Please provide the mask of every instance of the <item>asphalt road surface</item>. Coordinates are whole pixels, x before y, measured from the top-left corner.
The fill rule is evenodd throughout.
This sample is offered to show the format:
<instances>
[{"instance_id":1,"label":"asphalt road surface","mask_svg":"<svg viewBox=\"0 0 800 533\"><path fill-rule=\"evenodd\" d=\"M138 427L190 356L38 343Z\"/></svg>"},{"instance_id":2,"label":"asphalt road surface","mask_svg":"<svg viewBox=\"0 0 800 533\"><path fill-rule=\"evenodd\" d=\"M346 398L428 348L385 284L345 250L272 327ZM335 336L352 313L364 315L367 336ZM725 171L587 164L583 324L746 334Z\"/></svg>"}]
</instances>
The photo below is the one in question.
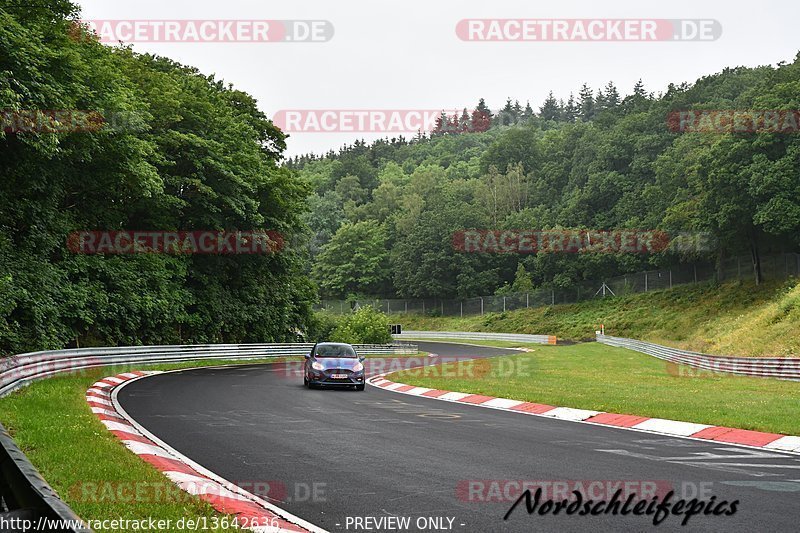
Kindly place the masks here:
<instances>
[{"instance_id":1,"label":"asphalt road surface","mask_svg":"<svg viewBox=\"0 0 800 533\"><path fill-rule=\"evenodd\" d=\"M122 406L134 419L178 451L221 476L249 490L263 494L287 511L330 531L454 531L458 532L587 531L798 531L800 520L800 456L524 415L404 395L370 386L364 391L304 389L296 364L274 364L200 369L154 376L129 384L118 394ZM662 497L671 489L677 494L672 500L697 498L722 512L738 499L737 512L731 516L695 515L682 527L683 516L668 515L659 526L653 526L653 516L615 515L584 516L538 512L548 499L558 500L571 490L583 488L587 497L609 500L617 488L640 495ZM419 342L420 349L439 354L440 358L502 356L513 351L452 344ZM539 507L529 515L522 501L505 521L504 516L520 493L517 483L524 480L544 489Z\"/></svg>"}]
</instances>

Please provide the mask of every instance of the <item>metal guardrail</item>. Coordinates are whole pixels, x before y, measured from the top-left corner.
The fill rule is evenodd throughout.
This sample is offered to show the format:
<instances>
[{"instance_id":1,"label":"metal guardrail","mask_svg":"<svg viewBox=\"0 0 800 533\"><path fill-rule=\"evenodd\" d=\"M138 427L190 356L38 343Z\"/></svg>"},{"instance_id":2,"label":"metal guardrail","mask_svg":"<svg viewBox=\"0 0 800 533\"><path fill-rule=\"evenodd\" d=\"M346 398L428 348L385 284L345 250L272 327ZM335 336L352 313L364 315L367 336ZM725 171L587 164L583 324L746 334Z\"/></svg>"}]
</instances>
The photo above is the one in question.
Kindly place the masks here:
<instances>
[{"instance_id":1,"label":"metal guardrail","mask_svg":"<svg viewBox=\"0 0 800 533\"><path fill-rule=\"evenodd\" d=\"M765 377L800 381L800 358L757 358L717 356L678 349L638 340L601 335L597 335L597 341L607 345L631 349L667 361L717 373L726 373L746 376Z\"/></svg>"},{"instance_id":2,"label":"metal guardrail","mask_svg":"<svg viewBox=\"0 0 800 533\"><path fill-rule=\"evenodd\" d=\"M314 346L309 343L291 344L254 344L151 346L89 348L33 352L0 359L0 398L34 381L65 373L75 373L92 368L131 364L143 365L204 360L244 360L277 357L303 356ZM64 529L47 528L52 531L91 532L81 522L79 517L63 502L16 445L4 427L0 424L0 518L24 518L35 522L40 519L60 520L65 524L74 524ZM388 345L354 345L357 353L365 355L396 355L417 353L418 348L415 344L401 343Z\"/></svg>"},{"instance_id":3,"label":"metal guardrail","mask_svg":"<svg viewBox=\"0 0 800 533\"><path fill-rule=\"evenodd\" d=\"M87 348L36 352L17 355L0 360L0 397L5 395L35 380L70 371L74 372L95 367L120 365L133 363L140 364L170 363L210 359L231 360L242 360L275 357L301 356L309 352L314 345L310 343L290 344L186 345ZM400 344L390 345L355 345L356 352L363 354L386 355L415 353L417 349L416 345Z\"/></svg>"},{"instance_id":4,"label":"metal guardrail","mask_svg":"<svg viewBox=\"0 0 800 533\"><path fill-rule=\"evenodd\" d=\"M547 335L514 334L508 333L463 332L421 331L416 331L406 330L402 333L393 335L393 339L450 339L473 340L493 340L519 342L545 344L556 344L556 337Z\"/></svg>"}]
</instances>

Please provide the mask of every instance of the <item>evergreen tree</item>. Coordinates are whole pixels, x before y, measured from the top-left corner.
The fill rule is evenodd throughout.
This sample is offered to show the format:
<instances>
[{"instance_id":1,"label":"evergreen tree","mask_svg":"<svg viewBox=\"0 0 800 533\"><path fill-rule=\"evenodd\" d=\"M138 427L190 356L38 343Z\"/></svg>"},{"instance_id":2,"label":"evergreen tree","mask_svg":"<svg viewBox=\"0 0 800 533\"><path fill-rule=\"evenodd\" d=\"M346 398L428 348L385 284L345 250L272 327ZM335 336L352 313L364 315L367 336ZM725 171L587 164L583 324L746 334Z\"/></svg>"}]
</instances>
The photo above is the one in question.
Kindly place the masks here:
<instances>
[{"instance_id":1,"label":"evergreen tree","mask_svg":"<svg viewBox=\"0 0 800 533\"><path fill-rule=\"evenodd\" d=\"M506 103L500 112L495 118L495 123L502 126L505 125L510 125L515 122L513 119L514 113L514 109L511 98L508 98Z\"/></svg>"},{"instance_id":2,"label":"evergreen tree","mask_svg":"<svg viewBox=\"0 0 800 533\"><path fill-rule=\"evenodd\" d=\"M605 101L608 108L612 109L616 107L620 104L621 99L618 91L613 82L609 81L605 88L604 95Z\"/></svg>"},{"instance_id":3,"label":"evergreen tree","mask_svg":"<svg viewBox=\"0 0 800 533\"><path fill-rule=\"evenodd\" d=\"M515 100L515 101L512 112L513 114L514 123L518 123L520 120L522 116L522 108L518 100Z\"/></svg>"},{"instance_id":4,"label":"evergreen tree","mask_svg":"<svg viewBox=\"0 0 800 533\"><path fill-rule=\"evenodd\" d=\"M608 108L608 104L606 100L605 96L602 90L598 89L595 96L594 103L594 110L595 116Z\"/></svg>"},{"instance_id":5,"label":"evergreen tree","mask_svg":"<svg viewBox=\"0 0 800 533\"><path fill-rule=\"evenodd\" d=\"M589 121L593 119L595 115L595 105L592 90L585 82L579 92L579 100L578 104L579 112L579 117L584 121Z\"/></svg>"},{"instance_id":6,"label":"evergreen tree","mask_svg":"<svg viewBox=\"0 0 800 533\"><path fill-rule=\"evenodd\" d=\"M463 108L461 116L459 120L459 126L458 131L461 133L470 131L470 120L471 122L470 116L467 110L467 108Z\"/></svg>"},{"instance_id":7,"label":"evergreen tree","mask_svg":"<svg viewBox=\"0 0 800 533\"><path fill-rule=\"evenodd\" d=\"M493 116L492 112L486 104L484 98L480 98L476 110L479 113L483 116L491 120Z\"/></svg>"},{"instance_id":8,"label":"evergreen tree","mask_svg":"<svg viewBox=\"0 0 800 533\"><path fill-rule=\"evenodd\" d=\"M573 93L570 93L569 97L565 106L563 106L562 119L567 122L574 122L579 115L579 109L575 101Z\"/></svg>"},{"instance_id":9,"label":"evergreen tree","mask_svg":"<svg viewBox=\"0 0 800 533\"><path fill-rule=\"evenodd\" d=\"M534 115L533 109L531 107L529 101L527 101L526 106L523 112L522 117L522 121L525 123L530 123Z\"/></svg>"},{"instance_id":10,"label":"evergreen tree","mask_svg":"<svg viewBox=\"0 0 800 533\"><path fill-rule=\"evenodd\" d=\"M647 96L641 77L636 83L634 86L633 91L634 95L636 95L644 98L648 97Z\"/></svg>"},{"instance_id":11,"label":"evergreen tree","mask_svg":"<svg viewBox=\"0 0 800 533\"><path fill-rule=\"evenodd\" d=\"M539 110L539 115L542 120L550 121L554 121L558 120L560 115L558 103L555 98L551 90Z\"/></svg>"}]
</instances>

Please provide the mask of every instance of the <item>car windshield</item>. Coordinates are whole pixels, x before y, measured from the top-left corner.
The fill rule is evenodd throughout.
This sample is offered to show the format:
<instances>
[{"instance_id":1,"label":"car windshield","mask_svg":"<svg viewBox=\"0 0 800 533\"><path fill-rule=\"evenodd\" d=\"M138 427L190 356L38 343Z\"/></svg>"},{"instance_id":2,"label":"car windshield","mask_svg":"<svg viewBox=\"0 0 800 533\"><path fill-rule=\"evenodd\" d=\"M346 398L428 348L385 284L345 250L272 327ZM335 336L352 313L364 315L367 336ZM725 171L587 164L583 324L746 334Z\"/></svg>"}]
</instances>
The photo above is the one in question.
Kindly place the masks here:
<instances>
[{"instance_id":1,"label":"car windshield","mask_svg":"<svg viewBox=\"0 0 800 533\"><path fill-rule=\"evenodd\" d=\"M319 357L323 358L328 357L355 358L356 354L353 348L347 345L335 345L317 345L315 352L315 357Z\"/></svg>"}]
</instances>

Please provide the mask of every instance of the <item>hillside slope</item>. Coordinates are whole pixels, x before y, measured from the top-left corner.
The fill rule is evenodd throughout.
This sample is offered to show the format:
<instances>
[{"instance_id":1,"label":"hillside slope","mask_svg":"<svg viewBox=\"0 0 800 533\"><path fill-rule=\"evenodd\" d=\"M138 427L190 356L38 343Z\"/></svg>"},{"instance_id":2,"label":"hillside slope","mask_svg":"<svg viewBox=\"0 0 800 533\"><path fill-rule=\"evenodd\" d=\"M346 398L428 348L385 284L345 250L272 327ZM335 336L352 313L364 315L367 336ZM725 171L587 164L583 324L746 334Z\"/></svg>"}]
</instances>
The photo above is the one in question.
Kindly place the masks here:
<instances>
[{"instance_id":1,"label":"hillside slope","mask_svg":"<svg viewBox=\"0 0 800 533\"><path fill-rule=\"evenodd\" d=\"M794 280L786 283L769 283L758 286L748 282L721 284L702 284L627 296L594 300L575 304L546 307L460 318L406 315L396 318L406 330L444 330L554 334L563 339L582 339L592 337L603 323L607 334L640 339L713 354L753 356L800 356L800 282Z\"/></svg>"}]
</instances>

